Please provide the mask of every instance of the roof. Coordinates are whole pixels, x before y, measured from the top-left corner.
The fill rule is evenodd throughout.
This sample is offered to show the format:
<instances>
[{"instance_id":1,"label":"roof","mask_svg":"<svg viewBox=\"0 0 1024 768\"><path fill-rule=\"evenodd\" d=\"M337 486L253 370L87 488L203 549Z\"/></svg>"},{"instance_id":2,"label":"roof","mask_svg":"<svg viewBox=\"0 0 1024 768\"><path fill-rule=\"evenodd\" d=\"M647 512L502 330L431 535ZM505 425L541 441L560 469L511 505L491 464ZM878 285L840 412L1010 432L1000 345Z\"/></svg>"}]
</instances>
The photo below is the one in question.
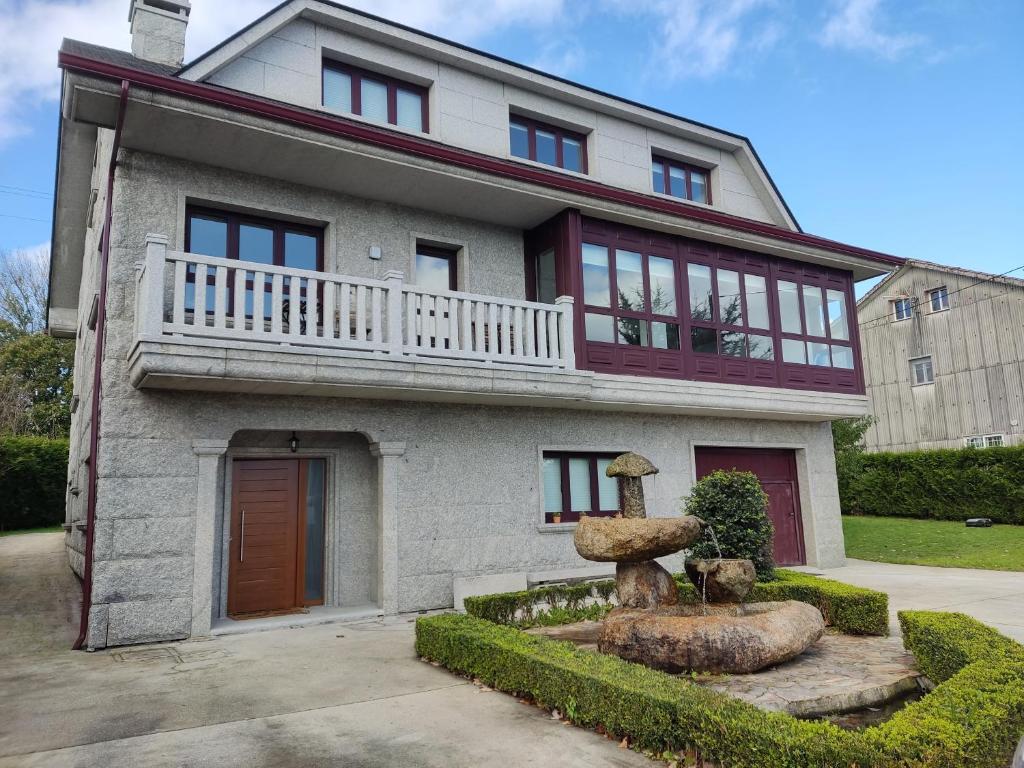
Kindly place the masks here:
<instances>
[{"instance_id":1,"label":"roof","mask_svg":"<svg viewBox=\"0 0 1024 768\"><path fill-rule=\"evenodd\" d=\"M115 66L125 67L160 75L169 76L174 76L178 70L174 66L165 65L139 58L128 52L68 38L64 38L59 52L91 59Z\"/></svg>"},{"instance_id":2,"label":"roof","mask_svg":"<svg viewBox=\"0 0 1024 768\"><path fill-rule=\"evenodd\" d=\"M351 120L344 117L230 89L222 86L182 78L168 68L140 60L124 52L67 40L61 50L58 63L64 69L113 80L123 80L135 85L246 113L360 141L509 178L514 178L562 190L658 211L682 218L706 222L768 237L779 241L796 243L891 266L903 264L903 258L715 210L697 208L678 201L609 186L590 179L580 179L447 145L427 137L413 137L385 128Z\"/></svg>"},{"instance_id":3,"label":"roof","mask_svg":"<svg viewBox=\"0 0 1024 768\"><path fill-rule=\"evenodd\" d=\"M342 11L444 44L481 57L565 84L620 103L732 137L745 143L796 230L802 232L802 228L750 139L744 135L727 130L661 109L638 102L556 75L529 66L377 15L330 0L309 0L325 6ZM277 5L215 46L181 67L175 74L181 76L202 62L251 30L290 4L297 5L295 16L300 15L304 5L294 0L284 0Z\"/></svg>"},{"instance_id":4,"label":"roof","mask_svg":"<svg viewBox=\"0 0 1024 768\"><path fill-rule=\"evenodd\" d=\"M964 277L982 282L992 282L1015 286L1024 288L1024 279L1012 277L1006 274L994 274L917 259L904 259L903 265L898 269L890 273L869 290L857 303L858 307L864 306L878 295L899 276L914 268L916 268ZM1018 268L1010 271L1016 271L1022 268Z\"/></svg>"}]
</instances>

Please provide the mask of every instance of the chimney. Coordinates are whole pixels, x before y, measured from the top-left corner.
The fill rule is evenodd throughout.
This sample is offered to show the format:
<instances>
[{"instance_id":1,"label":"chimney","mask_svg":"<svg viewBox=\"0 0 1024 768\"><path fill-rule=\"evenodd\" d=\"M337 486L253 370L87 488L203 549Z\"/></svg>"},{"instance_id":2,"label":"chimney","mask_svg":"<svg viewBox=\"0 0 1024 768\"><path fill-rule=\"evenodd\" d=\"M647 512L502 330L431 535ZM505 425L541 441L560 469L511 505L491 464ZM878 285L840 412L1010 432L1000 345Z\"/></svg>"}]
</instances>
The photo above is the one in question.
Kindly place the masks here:
<instances>
[{"instance_id":1,"label":"chimney","mask_svg":"<svg viewBox=\"0 0 1024 768\"><path fill-rule=\"evenodd\" d=\"M180 68L183 62L186 29L190 11L190 0L132 0L129 14L132 54L138 58L157 63Z\"/></svg>"}]
</instances>

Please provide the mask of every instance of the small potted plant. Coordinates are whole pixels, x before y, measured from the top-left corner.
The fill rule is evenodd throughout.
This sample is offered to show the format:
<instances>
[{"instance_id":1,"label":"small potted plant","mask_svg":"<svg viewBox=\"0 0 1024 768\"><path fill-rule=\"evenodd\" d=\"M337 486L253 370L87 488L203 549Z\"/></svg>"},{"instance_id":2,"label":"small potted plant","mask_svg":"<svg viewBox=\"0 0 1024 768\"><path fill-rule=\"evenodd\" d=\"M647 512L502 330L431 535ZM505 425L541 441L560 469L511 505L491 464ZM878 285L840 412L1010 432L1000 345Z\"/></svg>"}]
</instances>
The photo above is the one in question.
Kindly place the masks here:
<instances>
[{"instance_id":1,"label":"small potted plant","mask_svg":"<svg viewBox=\"0 0 1024 768\"><path fill-rule=\"evenodd\" d=\"M552 513L552 523L557 524L561 523L561 511L556 512Z\"/></svg>"}]
</instances>

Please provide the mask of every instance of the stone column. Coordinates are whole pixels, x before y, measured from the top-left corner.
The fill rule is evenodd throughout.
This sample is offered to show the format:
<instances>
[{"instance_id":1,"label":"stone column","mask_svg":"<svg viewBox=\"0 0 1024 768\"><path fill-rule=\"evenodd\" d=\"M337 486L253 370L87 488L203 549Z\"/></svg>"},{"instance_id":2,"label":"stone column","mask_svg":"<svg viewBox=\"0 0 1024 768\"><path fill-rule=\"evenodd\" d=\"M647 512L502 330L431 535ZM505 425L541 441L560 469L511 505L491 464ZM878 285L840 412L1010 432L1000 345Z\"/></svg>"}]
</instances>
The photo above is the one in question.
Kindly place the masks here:
<instances>
[{"instance_id":1,"label":"stone column","mask_svg":"<svg viewBox=\"0 0 1024 768\"><path fill-rule=\"evenodd\" d=\"M398 613L398 473L400 461L405 452L405 442L380 442L370 444L371 454L378 458L377 497L378 521L378 547L377 560L378 582L377 599L382 612L387 615Z\"/></svg>"},{"instance_id":2,"label":"stone column","mask_svg":"<svg viewBox=\"0 0 1024 768\"><path fill-rule=\"evenodd\" d=\"M213 611L212 603L215 554L219 542L215 541L216 517L220 505L217 491L221 458L226 452L229 440L215 440L206 439L193 441L193 450L197 457L197 476L198 482L196 502L191 637L199 637L209 635L211 627Z\"/></svg>"}]
</instances>

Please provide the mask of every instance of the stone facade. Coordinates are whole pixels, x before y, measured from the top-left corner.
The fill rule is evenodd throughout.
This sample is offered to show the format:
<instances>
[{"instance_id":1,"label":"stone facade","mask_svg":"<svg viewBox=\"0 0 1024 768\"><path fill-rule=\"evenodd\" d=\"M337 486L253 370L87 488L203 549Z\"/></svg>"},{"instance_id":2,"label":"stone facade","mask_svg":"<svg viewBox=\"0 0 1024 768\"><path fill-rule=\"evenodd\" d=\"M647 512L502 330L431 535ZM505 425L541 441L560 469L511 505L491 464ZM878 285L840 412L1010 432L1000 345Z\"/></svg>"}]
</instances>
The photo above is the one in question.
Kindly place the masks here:
<instances>
[{"instance_id":1,"label":"stone facade","mask_svg":"<svg viewBox=\"0 0 1024 768\"><path fill-rule=\"evenodd\" d=\"M824 567L842 563L843 547L830 430L825 422L755 420L522 407L136 389L128 379L128 359L134 339L136 271L148 232L167 235L171 248L182 249L187 201L325 223L325 270L373 278L389 268L410 272L417 236L461 246L461 289L493 295L521 298L525 285L522 231L352 197L135 152L122 152L116 178L107 311L92 600L87 642L92 647L200 636L225 612L224 524L231 463L238 456L286 453L288 436L296 430L303 451L328 458L333 486L328 510L327 605L339 607L374 604L387 613L449 607L453 604L453 579L493 573L547 572L586 566L574 551L571 526L544 525L541 492L542 450L642 451L662 472L643 480L649 516L675 516L694 479L693 447L703 444L794 448L797 454L808 563ZM75 366L81 403L73 427L69 482L84 490L93 345L81 343ZM96 229L90 230L80 306L84 324L95 288ZM72 565L81 571L82 533L73 523L67 541ZM69 497L69 523L84 519L86 493ZM382 246L382 260L369 259L370 245ZM96 168L106 168L104 137Z\"/></svg>"}]
</instances>

